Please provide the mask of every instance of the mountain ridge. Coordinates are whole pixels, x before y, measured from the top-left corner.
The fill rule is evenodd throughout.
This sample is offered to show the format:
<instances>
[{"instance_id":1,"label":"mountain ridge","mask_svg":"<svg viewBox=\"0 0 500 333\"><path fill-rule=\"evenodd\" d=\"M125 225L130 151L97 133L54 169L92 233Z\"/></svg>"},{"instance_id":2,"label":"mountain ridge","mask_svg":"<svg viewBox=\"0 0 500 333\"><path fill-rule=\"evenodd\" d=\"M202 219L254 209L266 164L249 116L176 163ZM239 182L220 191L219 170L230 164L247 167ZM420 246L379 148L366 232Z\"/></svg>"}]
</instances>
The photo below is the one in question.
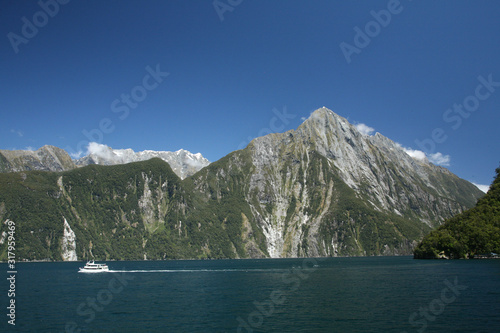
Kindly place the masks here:
<instances>
[{"instance_id":1,"label":"mountain ridge","mask_svg":"<svg viewBox=\"0 0 500 333\"><path fill-rule=\"evenodd\" d=\"M94 143L90 143L88 149L90 154L76 161L77 166L82 166L91 164L108 165L126 164L132 162L142 161L157 157L169 163L175 173L182 179L195 173L210 163L207 159L203 157L201 153L194 154L186 150L182 149L174 152L166 151L159 151L147 150L136 152L131 149L113 149L105 145Z\"/></svg>"},{"instance_id":2,"label":"mountain ridge","mask_svg":"<svg viewBox=\"0 0 500 333\"><path fill-rule=\"evenodd\" d=\"M0 172L16 172L33 170L48 171L65 171L91 164L110 165L124 164L139 161L147 160L155 157L159 157L171 165L174 171L183 179L193 174L210 163L210 162L199 153L194 154L186 150L182 149L174 152L166 151L158 151L148 150L135 152L131 149L114 149L102 144L93 142L89 144L89 153L85 156L79 159L73 160L66 151L54 146L46 145L36 150L0 150Z\"/></svg>"},{"instance_id":3,"label":"mountain ridge","mask_svg":"<svg viewBox=\"0 0 500 333\"><path fill-rule=\"evenodd\" d=\"M49 145L45 145L35 151L31 150L0 150L0 172L12 172L34 170L59 171L69 170L75 167L74 163L67 152L57 147Z\"/></svg>"},{"instance_id":4,"label":"mountain ridge","mask_svg":"<svg viewBox=\"0 0 500 333\"><path fill-rule=\"evenodd\" d=\"M452 259L456 259L482 257L497 257L500 252L500 167L495 170L496 176L485 196L479 199L476 205L472 208L447 220L438 228L434 230L421 241L414 251L414 258L419 259L435 259L439 258Z\"/></svg>"},{"instance_id":5,"label":"mountain ridge","mask_svg":"<svg viewBox=\"0 0 500 333\"><path fill-rule=\"evenodd\" d=\"M316 248L311 247L312 255L321 255L325 253L325 245L317 244L317 236L311 237L300 229L305 224L300 221L311 221L312 231L318 232L324 227L322 219L333 212L325 204L334 192L334 187L330 184L319 193L316 188L308 188L308 171L318 172L324 186L326 180L325 175L329 174L330 181L338 177L354 192L352 201L360 200L371 205L371 209L383 214L404 216L418 223L427 224L419 228L434 227L441 220L474 204L481 193L475 186L453 175L447 170L414 159L395 143L381 135L371 137L363 135L344 118L325 108L317 110L295 130L269 135L254 139L247 148L251 152L254 169L251 179L247 202L254 202L255 215L259 218L268 239L275 240L272 251L275 256L301 256L302 250L299 243L316 243ZM299 201L304 208L313 204L315 200L311 195L303 195L308 192L322 197L323 210L313 214L306 209L299 210L295 216L295 226L291 226L289 211ZM456 186L461 187L465 186L470 193L460 196L460 201L450 200L448 197ZM446 177L452 186L435 189L433 180ZM287 245L280 235L289 228L292 235ZM366 252L361 246L353 245L351 249L361 255ZM382 137L385 144L385 152L375 145ZM321 161L319 167L311 160L312 156ZM394 163L404 162L403 167L395 168ZM269 213L264 205L274 206ZM364 212L367 208L360 204L359 209ZM296 188L292 189L287 183L294 183ZM333 244L330 248L338 248L339 244ZM257 198L253 198L252 191L256 193ZM328 239L336 237L322 235ZM283 177L285 170L289 177ZM409 172L408 168L417 168ZM387 156L392 163L387 163ZM344 220L350 216L343 216Z\"/></svg>"},{"instance_id":6,"label":"mountain ridge","mask_svg":"<svg viewBox=\"0 0 500 333\"><path fill-rule=\"evenodd\" d=\"M102 259L237 258L393 255L410 254L423 236L444 220L473 206L482 194L474 185L433 164L410 157L401 146L379 134L372 136L364 135L345 119L325 108L317 110L295 130L271 134L252 140L246 148L235 151L183 179L176 175L169 164L158 158L126 164L110 165L91 165L62 172L32 172L0 174L0 219L10 219L27 226L19 230L48 230L38 234L25 235L31 241L19 255L33 260L32 247L51 260L88 256L90 252ZM75 253L62 255L60 245L75 241ZM30 202L45 202L42 206L22 205L24 198L29 198ZM0 244L0 256L4 246Z\"/></svg>"}]
</instances>

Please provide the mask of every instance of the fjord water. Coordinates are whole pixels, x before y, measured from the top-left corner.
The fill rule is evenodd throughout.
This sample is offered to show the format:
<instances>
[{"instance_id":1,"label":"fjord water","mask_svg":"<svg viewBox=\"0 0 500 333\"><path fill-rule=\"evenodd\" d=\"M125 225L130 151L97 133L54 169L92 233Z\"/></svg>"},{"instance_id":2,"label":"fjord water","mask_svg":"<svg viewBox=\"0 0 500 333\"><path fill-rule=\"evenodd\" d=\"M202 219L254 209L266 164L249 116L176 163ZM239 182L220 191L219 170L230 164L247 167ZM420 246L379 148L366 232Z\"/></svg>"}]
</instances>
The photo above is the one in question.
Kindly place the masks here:
<instances>
[{"instance_id":1,"label":"fjord water","mask_svg":"<svg viewBox=\"0 0 500 333\"><path fill-rule=\"evenodd\" d=\"M108 262L111 273L88 274L78 273L81 262L63 263L18 263L16 279L16 326L8 325L6 315L8 285L4 277L0 301L3 309L1 331L38 332L477 332L500 332L500 260L421 261L406 257L361 257L357 258L235 260L201 261L162 261ZM0 264L1 269L7 274L7 264Z\"/></svg>"}]
</instances>

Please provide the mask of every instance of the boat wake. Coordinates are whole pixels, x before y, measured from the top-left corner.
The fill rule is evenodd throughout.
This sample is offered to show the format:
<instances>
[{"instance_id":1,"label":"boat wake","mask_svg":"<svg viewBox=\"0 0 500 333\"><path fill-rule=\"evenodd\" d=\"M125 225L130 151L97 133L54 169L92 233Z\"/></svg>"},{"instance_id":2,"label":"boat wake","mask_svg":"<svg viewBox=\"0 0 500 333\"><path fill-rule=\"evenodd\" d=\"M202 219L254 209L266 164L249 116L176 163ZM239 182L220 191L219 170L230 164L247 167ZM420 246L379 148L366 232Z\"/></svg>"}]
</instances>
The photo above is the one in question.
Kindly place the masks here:
<instances>
[{"instance_id":1,"label":"boat wake","mask_svg":"<svg viewBox=\"0 0 500 333\"><path fill-rule=\"evenodd\" d=\"M281 272L286 271L283 269L162 269L158 270L110 270L106 272L111 273L184 273L189 272L187 273L194 272L261 272L265 271L270 272Z\"/></svg>"}]
</instances>

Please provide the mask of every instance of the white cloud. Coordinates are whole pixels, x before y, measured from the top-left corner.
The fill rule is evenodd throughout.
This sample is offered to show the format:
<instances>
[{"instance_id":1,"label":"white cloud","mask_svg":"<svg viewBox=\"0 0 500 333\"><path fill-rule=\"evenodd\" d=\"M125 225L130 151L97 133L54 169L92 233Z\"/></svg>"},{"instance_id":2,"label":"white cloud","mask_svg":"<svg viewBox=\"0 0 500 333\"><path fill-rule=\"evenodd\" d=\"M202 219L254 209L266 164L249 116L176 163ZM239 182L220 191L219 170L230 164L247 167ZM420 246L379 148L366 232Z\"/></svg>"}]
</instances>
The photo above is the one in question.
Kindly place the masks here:
<instances>
[{"instance_id":1,"label":"white cloud","mask_svg":"<svg viewBox=\"0 0 500 333\"><path fill-rule=\"evenodd\" d=\"M396 144L403 149L408 155L417 160L424 162L427 160L432 163L436 165L446 166L450 166L451 157L448 155L443 155L443 154L439 152L432 154L428 155L424 152L419 150L415 150L410 148L407 148L398 143Z\"/></svg>"},{"instance_id":2,"label":"white cloud","mask_svg":"<svg viewBox=\"0 0 500 333\"><path fill-rule=\"evenodd\" d=\"M89 142L88 146L87 147L87 154L94 154L99 156L101 153L102 152L110 148L106 145L95 142Z\"/></svg>"},{"instance_id":3,"label":"white cloud","mask_svg":"<svg viewBox=\"0 0 500 333\"><path fill-rule=\"evenodd\" d=\"M10 132L15 134L20 137L23 137L24 135L24 133L23 132L19 130L11 129Z\"/></svg>"},{"instance_id":4,"label":"white cloud","mask_svg":"<svg viewBox=\"0 0 500 333\"><path fill-rule=\"evenodd\" d=\"M183 160L184 162L185 163L192 167L199 169L200 169L207 165L206 164L199 160L196 160L191 158L187 158Z\"/></svg>"},{"instance_id":5,"label":"white cloud","mask_svg":"<svg viewBox=\"0 0 500 333\"><path fill-rule=\"evenodd\" d=\"M428 157L429 161L433 163L433 164L445 166L450 166L450 161L451 159L449 155L443 155L442 153L438 152L433 154L428 155Z\"/></svg>"},{"instance_id":6,"label":"white cloud","mask_svg":"<svg viewBox=\"0 0 500 333\"><path fill-rule=\"evenodd\" d=\"M355 126L360 133L364 135L371 135L375 130L375 129L362 123L358 123L360 124L356 124Z\"/></svg>"},{"instance_id":7,"label":"white cloud","mask_svg":"<svg viewBox=\"0 0 500 333\"><path fill-rule=\"evenodd\" d=\"M78 159L82 157L83 153L83 151L79 150L81 151L79 151L75 153L70 153L70 155L72 158L73 159Z\"/></svg>"},{"instance_id":8,"label":"white cloud","mask_svg":"<svg viewBox=\"0 0 500 333\"><path fill-rule=\"evenodd\" d=\"M474 185L482 191L482 192L487 193L489 189L490 186L488 185L484 185L473 183L472 184Z\"/></svg>"},{"instance_id":9,"label":"white cloud","mask_svg":"<svg viewBox=\"0 0 500 333\"><path fill-rule=\"evenodd\" d=\"M100 158L104 159L108 161L119 162L118 160L120 159L113 151L109 146L95 142L90 142L87 148L87 155L91 154Z\"/></svg>"},{"instance_id":10,"label":"white cloud","mask_svg":"<svg viewBox=\"0 0 500 333\"><path fill-rule=\"evenodd\" d=\"M427 157L426 158L426 154L423 151L410 149L408 148L402 147L402 148L407 154L413 158L421 161L425 161Z\"/></svg>"}]
</instances>

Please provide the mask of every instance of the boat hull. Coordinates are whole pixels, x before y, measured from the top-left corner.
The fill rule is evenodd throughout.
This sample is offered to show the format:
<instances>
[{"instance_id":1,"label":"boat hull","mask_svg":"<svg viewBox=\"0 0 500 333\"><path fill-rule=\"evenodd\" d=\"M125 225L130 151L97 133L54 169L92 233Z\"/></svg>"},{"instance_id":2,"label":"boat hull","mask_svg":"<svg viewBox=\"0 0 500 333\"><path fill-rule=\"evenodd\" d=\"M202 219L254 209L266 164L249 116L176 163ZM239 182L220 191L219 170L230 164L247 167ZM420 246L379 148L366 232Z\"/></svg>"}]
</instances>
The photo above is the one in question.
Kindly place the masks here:
<instances>
[{"instance_id":1,"label":"boat hull","mask_svg":"<svg viewBox=\"0 0 500 333\"><path fill-rule=\"evenodd\" d=\"M94 273L109 272L109 269L107 265L105 264L97 264L93 261L89 261L84 267L79 268L79 272L84 273Z\"/></svg>"},{"instance_id":2,"label":"boat hull","mask_svg":"<svg viewBox=\"0 0 500 333\"><path fill-rule=\"evenodd\" d=\"M90 269L80 268L79 271L79 273L98 273L109 272L109 269Z\"/></svg>"}]
</instances>

